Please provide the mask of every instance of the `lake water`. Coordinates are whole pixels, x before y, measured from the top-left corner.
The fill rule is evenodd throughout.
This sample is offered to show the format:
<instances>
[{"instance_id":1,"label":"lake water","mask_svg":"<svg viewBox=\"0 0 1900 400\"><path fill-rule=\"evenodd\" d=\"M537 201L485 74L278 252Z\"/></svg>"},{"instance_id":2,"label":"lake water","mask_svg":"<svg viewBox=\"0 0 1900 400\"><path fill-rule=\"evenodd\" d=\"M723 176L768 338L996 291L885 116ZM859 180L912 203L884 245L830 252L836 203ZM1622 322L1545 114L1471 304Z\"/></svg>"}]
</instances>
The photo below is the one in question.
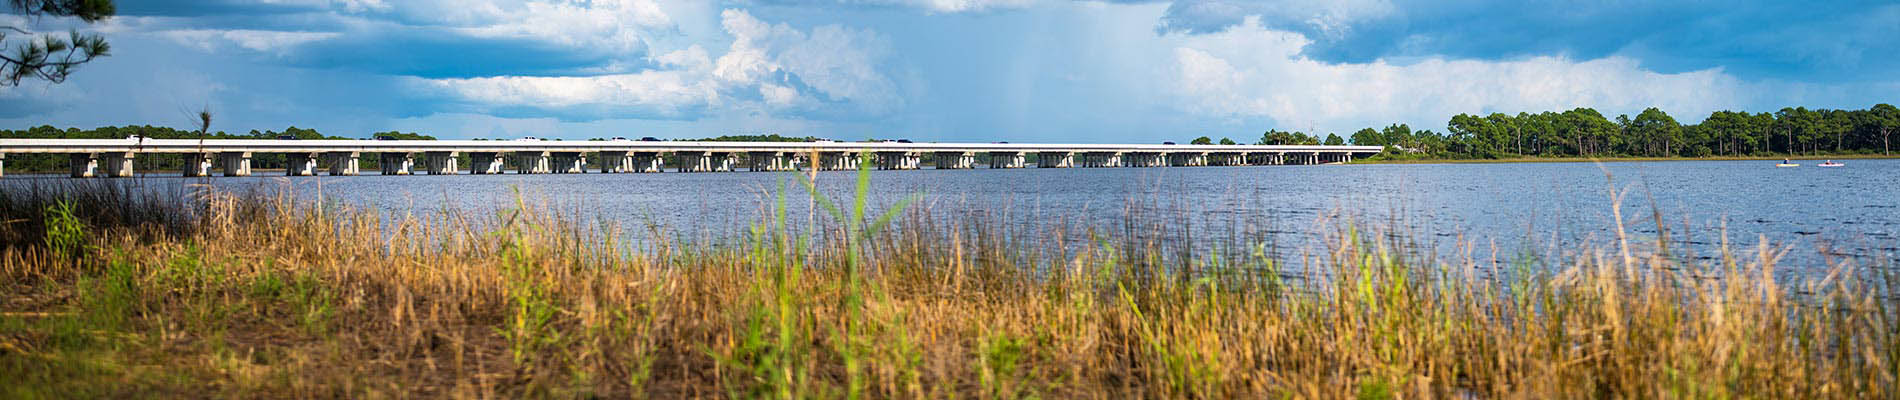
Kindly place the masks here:
<instances>
[{"instance_id":1,"label":"lake water","mask_svg":"<svg viewBox=\"0 0 1900 400\"><path fill-rule=\"evenodd\" d=\"M1182 234L1263 236L1286 250L1312 245L1315 224L1325 216L1346 215L1366 225L1395 226L1417 237L1473 243L1487 249L1558 248L1582 241L1605 242L1614 236L1607 172L1625 193L1624 212L1629 233L1650 238L1658 231L1651 210L1659 213L1675 247L1712 256L1724 228L1733 243L1750 246L1762 238L1791 247L1795 263L1820 265L1819 245L1846 258L1894 257L1900 225L1900 160L1848 160L1845 168L1800 167L1775 169L1773 161L1730 161L1375 165L1157 168L945 170L873 171L873 203L885 204L912 193L922 193L921 209L933 213L990 215L1024 231L1082 227L1126 230L1129 216L1191 227ZM588 217L619 222L633 232L651 231L650 227L687 236L717 239L737 235L753 220L770 193L784 182L794 200L806 195L792 173L667 173L655 174L500 175L213 178L208 181L223 188L257 184L288 185L300 193L397 214L438 212L446 208L480 213L515 204L517 187L525 201L574 210ZM854 172L821 172L820 189L838 199L846 195ZM150 174L140 185L177 185L204 181ZM793 215L803 216L804 201L792 201Z\"/></svg>"}]
</instances>

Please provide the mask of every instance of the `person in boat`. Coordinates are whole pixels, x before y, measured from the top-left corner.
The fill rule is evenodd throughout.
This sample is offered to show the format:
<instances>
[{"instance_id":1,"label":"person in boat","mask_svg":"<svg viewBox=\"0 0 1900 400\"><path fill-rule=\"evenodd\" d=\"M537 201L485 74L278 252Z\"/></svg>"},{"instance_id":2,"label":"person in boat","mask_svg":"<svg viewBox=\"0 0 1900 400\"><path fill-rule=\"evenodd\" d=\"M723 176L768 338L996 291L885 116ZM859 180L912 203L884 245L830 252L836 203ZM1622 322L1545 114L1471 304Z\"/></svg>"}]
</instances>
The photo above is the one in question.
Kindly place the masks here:
<instances>
[{"instance_id":1,"label":"person in boat","mask_svg":"<svg viewBox=\"0 0 1900 400\"><path fill-rule=\"evenodd\" d=\"M1788 158L1784 158L1783 162L1780 164L1791 164L1791 162Z\"/></svg>"}]
</instances>

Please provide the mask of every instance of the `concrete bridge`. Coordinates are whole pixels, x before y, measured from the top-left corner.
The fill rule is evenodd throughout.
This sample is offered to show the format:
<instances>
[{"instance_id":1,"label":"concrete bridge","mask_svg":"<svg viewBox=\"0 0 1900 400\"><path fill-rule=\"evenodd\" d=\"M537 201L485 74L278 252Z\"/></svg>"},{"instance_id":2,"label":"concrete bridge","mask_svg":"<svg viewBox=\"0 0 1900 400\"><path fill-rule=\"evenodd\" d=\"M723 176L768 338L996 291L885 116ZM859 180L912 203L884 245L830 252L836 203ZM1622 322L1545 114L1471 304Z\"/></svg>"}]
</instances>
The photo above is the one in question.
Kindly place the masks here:
<instances>
[{"instance_id":1,"label":"concrete bridge","mask_svg":"<svg viewBox=\"0 0 1900 400\"><path fill-rule=\"evenodd\" d=\"M361 154L378 153L382 175L439 174L500 174L510 170L523 174L604 172L608 173L663 172L668 155L675 159L675 172L759 171L790 171L816 167L822 170L856 170L865 152L875 169L903 170L924 168L926 159L936 169L1026 168L1032 155L1037 168L1062 168L1310 165L1348 161L1382 151L1376 146L1067 144L844 142L764 142L460 140L421 141L376 140L128 139L0 139L0 171L4 171L4 155L16 153L49 153L69 155L72 177L132 177L136 158L148 154L180 154L185 158L183 176L249 176L253 154L280 153L287 157L286 176L358 175Z\"/></svg>"}]
</instances>

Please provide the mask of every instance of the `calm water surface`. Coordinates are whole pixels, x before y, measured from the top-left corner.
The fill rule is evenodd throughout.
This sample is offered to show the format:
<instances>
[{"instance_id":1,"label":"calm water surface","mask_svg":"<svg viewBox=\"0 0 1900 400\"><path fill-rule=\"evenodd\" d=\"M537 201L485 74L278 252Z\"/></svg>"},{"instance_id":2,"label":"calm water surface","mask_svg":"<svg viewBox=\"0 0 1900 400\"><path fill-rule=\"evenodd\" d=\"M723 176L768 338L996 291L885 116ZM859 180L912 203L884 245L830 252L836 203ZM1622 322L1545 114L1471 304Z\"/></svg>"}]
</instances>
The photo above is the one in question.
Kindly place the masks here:
<instances>
[{"instance_id":1,"label":"calm water surface","mask_svg":"<svg viewBox=\"0 0 1900 400\"><path fill-rule=\"evenodd\" d=\"M1624 211L1631 234L1654 238L1658 225L1651 211L1658 212L1676 247L1713 255L1722 231L1736 244L1751 245L1763 238L1791 247L1801 263L1819 265L1819 246L1846 257L1893 257L1900 223L1900 160L1848 160L1845 168L1773 168L1773 161L1741 161L1297 166L1242 167L876 171L872 174L873 202L886 203L911 193L923 193L922 207L932 213L981 213L1004 216L1018 229L1089 226L1115 229L1132 214L1189 226L1199 235L1222 235L1241 230L1271 238L1277 247L1298 248L1313 243L1314 225L1327 216L1346 215L1367 225L1396 226L1415 236L1505 249L1546 248L1609 240L1613 234L1608 172L1625 195ZM429 213L449 209L480 213L515 205L517 190L527 202L561 207L643 232L653 228L684 235L713 238L734 236L756 218L767 194L795 177L790 173L668 173L654 174L500 175L215 178L209 181L224 188L258 184L291 185L301 196L317 196L392 213ZM840 197L849 189L852 172L822 172L821 190ZM177 185L201 181L151 174L141 185ZM798 183L785 186L794 200L806 195ZM793 215L804 215L804 201L792 201Z\"/></svg>"}]
</instances>

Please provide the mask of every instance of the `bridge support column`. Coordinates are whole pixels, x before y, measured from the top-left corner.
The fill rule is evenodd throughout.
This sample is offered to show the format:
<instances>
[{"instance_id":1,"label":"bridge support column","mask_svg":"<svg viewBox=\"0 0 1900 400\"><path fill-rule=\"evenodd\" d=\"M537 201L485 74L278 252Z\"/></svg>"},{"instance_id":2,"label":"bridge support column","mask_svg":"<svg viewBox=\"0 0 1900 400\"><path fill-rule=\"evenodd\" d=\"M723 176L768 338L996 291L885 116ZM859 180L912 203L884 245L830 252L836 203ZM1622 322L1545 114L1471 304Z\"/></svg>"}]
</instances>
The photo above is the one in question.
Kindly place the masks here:
<instances>
[{"instance_id":1,"label":"bridge support column","mask_svg":"<svg viewBox=\"0 0 1900 400\"><path fill-rule=\"evenodd\" d=\"M784 152L750 152L747 154L748 170L756 172L767 171L790 171L794 170L795 165L791 157Z\"/></svg>"},{"instance_id":2,"label":"bridge support column","mask_svg":"<svg viewBox=\"0 0 1900 400\"><path fill-rule=\"evenodd\" d=\"M550 154L552 173L570 174L573 173L585 173L587 170L587 160L584 153L578 152L554 152Z\"/></svg>"},{"instance_id":3,"label":"bridge support column","mask_svg":"<svg viewBox=\"0 0 1900 400\"><path fill-rule=\"evenodd\" d=\"M676 153L680 163L678 170L682 172L726 172L732 170L733 158L729 152L709 152L685 151Z\"/></svg>"},{"instance_id":4,"label":"bridge support column","mask_svg":"<svg viewBox=\"0 0 1900 400\"><path fill-rule=\"evenodd\" d=\"M181 155L182 161L181 168L181 176L186 177L210 177L215 167L212 154L203 153L186 153Z\"/></svg>"},{"instance_id":5,"label":"bridge support column","mask_svg":"<svg viewBox=\"0 0 1900 400\"><path fill-rule=\"evenodd\" d=\"M251 175L251 159L252 153L248 152L228 152L217 154L219 164L224 176L229 177L242 177Z\"/></svg>"},{"instance_id":6,"label":"bridge support column","mask_svg":"<svg viewBox=\"0 0 1900 400\"><path fill-rule=\"evenodd\" d=\"M1026 164L1026 158L1022 152L989 152L990 162L990 168L994 169L1001 168L1024 168Z\"/></svg>"},{"instance_id":7,"label":"bridge support column","mask_svg":"<svg viewBox=\"0 0 1900 400\"><path fill-rule=\"evenodd\" d=\"M485 175L501 174L505 171L506 165L506 159L500 153L492 152L472 152L469 154L471 162L470 169L470 174Z\"/></svg>"},{"instance_id":8,"label":"bridge support column","mask_svg":"<svg viewBox=\"0 0 1900 400\"><path fill-rule=\"evenodd\" d=\"M381 175L412 175L415 162L413 154L404 152L400 153L392 153L387 152L379 154L379 164Z\"/></svg>"},{"instance_id":9,"label":"bridge support column","mask_svg":"<svg viewBox=\"0 0 1900 400\"><path fill-rule=\"evenodd\" d=\"M95 154L89 153L74 153L69 155L70 176L74 178L89 178L99 175L98 168L98 158Z\"/></svg>"},{"instance_id":10,"label":"bridge support column","mask_svg":"<svg viewBox=\"0 0 1900 400\"><path fill-rule=\"evenodd\" d=\"M711 167L711 171L716 172L733 172L736 162L736 158L732 152L707 152L708 162Z\"/></svg>"},{"instance_id":11,"label":"bridge support column","mask_svg":"<svg viewBox=\"0 0 1900 400\"><path fill-rule=\"evenodd\" d=\"M710 163L704 152L683 151L674 153L678 163L676 170L678 172L704 172L710 168Z\"/></svg>"},{"instance_id":12,"label":"bridge support column","mask_svg":"<svg viewBox=\"0 0 1900 400\"><path fill-rule=\"evenodd\" d=\"M101 153L98 158L99 162L99 173L106 177L129 177L134 176L134 167L133 162L137 153L125 152L109 152L107 153Z\"/></svg>"},{"instance_id":13,"label":"bridge support column","mask_svg":"<svg viewBox=\"0 0 1900 400\"><path fill-rule=\"evenodd\" d=\"M459 172L458 157L459 153L450 151L448 152L436 151L424 153L425 173L432 175L452 175Z\"/></svg>"},{"instance_id":14,"label":"bridge support column","mask_svg":"<svg viewBox=\"0 0 1900 400\"><path fill-rule=\"evenodd\" d=\"M630 155L632 162L633 168L632 172L639 173L658 173L663 172L664 162L663 153L655 152L635 152Z\"/></svg>"},{"instance_id":15,"label":"bridge support column","mask_svg":"<svg viewBox=\"0 0 1900 400\"><path fill-rule=\"evenodd\" d=\"M906 170L917 169L921 163L921 159L915 152L877 152L875 159L875 168L882 170Z\"/></svg>"},{"instance_id":16,"label":"bridge support column","mask_svg":"<svg viewBox=\"0 0 1900 400\"><path fill-rule=\"evenodd\" d=\"M844 152L824 152L820 154L819 166L820 170L841 171L858 169L860 162L860 156L858 153Z\"/></svg>"},{"instance_id":17,"label":"bridge support column","mask_svg":"<svg viewBox=\"0 0 1900 400\"><path fill-rule=\"evenodd\" d=\"M553 163L549 152L541 151L518 151L511 154L512 160L515 165L518 174L540 174L551 173L553 169Z\"/></svg>"},{"instance_id":18,"label":"bridge support column","mask_svg":"<svg viewBox=\"0 0 1900 400\"><path fill-rule=\"evenodd\" d=\"M627 152L623 151L605 151L598 153L601 165L600 169L602 173L628 173L632 172L632 161Z\"/></svg>"},{"instance_id":19,"label":"bridge support column","mask_svg":"<svg viewBox=\"0 0 1900 400\"><path fill-rule=\"evenodd\" d=\"M1038 168L1068 168L1073 166L1073 152L1038 152Z\"/></svg>"},{"instance_id":20,"label":"bridge support column","mask_svg":"<svg viewBox=\"0 0 1900 400\"><path fill-rule=\"evenodd\" d=\"M676 171L685 173L696 172L704 172L710 168L710 163L704 152L683 151L674 153L677 161Z\"/></svg>"},{"instance_id":21,"label":"bridge support column","mask_svg":"<svg viewBox=\"0 0 1900 400\"><path fill-rule=\"evenodd\" d=\"M330 152L323 154L330 166L329 169L330 176L354 176L359 174L360 170L360 154L357 152Z\"/></svg>"},{"instance_id":22,"label":"bridge support column","mask_svg":"<svg viewBox=\"0 0 1900 400\"><path fill-rule=\"evenodd\" d=\"M318 158L316 153L285 153L286 167L285 165L286 176L312 176L316 175L318 168Z\"/></svg>"},{"instance_id":23,"label":"bridge support column","mask_svg":"<svg viewBox=\"0 0 1900 400\"><path fill-rule=\"evenodd\" d=\"M1187 166L1187 161L1188 153L1163 153L1167 160L1166 165L1170 167L1178 167Z\"/></svg>"},{"instance_id":24,"label":"bridge support column","mask_svg":"<svg viewBox=\"0 0 1900 400\"><path fill-rule=\"evenodd\" d=\"M936 169L970 169L974 167L975 163L975 158L974 153L968 152L933 152L933 159Z\"/></svg>"},{"instance_id":25,"label":"bridge support column","mask_svg":"<svg viewBox=\"0 0 1900 400\"><path fill-rule=\"evenodd\" d=\"M1136 152L1132 153L1128 153L1124 155L1124 165L1131 167L1155 167L1159 166L1160 157L1157 153L1145 152Z\"/></svg>"},{"instance_id":26,"label":"bridge support column","mask_svg":"<svg viewBox=\"0 0 1900 400\"><path fill-rule=\"evenodd\" d=\"M1122 153L1102 152L1085 152L1075 156L1075 163L1076 167L1093 168L1118 167L1121 163Z\"/></svg>"}]
</instances>

